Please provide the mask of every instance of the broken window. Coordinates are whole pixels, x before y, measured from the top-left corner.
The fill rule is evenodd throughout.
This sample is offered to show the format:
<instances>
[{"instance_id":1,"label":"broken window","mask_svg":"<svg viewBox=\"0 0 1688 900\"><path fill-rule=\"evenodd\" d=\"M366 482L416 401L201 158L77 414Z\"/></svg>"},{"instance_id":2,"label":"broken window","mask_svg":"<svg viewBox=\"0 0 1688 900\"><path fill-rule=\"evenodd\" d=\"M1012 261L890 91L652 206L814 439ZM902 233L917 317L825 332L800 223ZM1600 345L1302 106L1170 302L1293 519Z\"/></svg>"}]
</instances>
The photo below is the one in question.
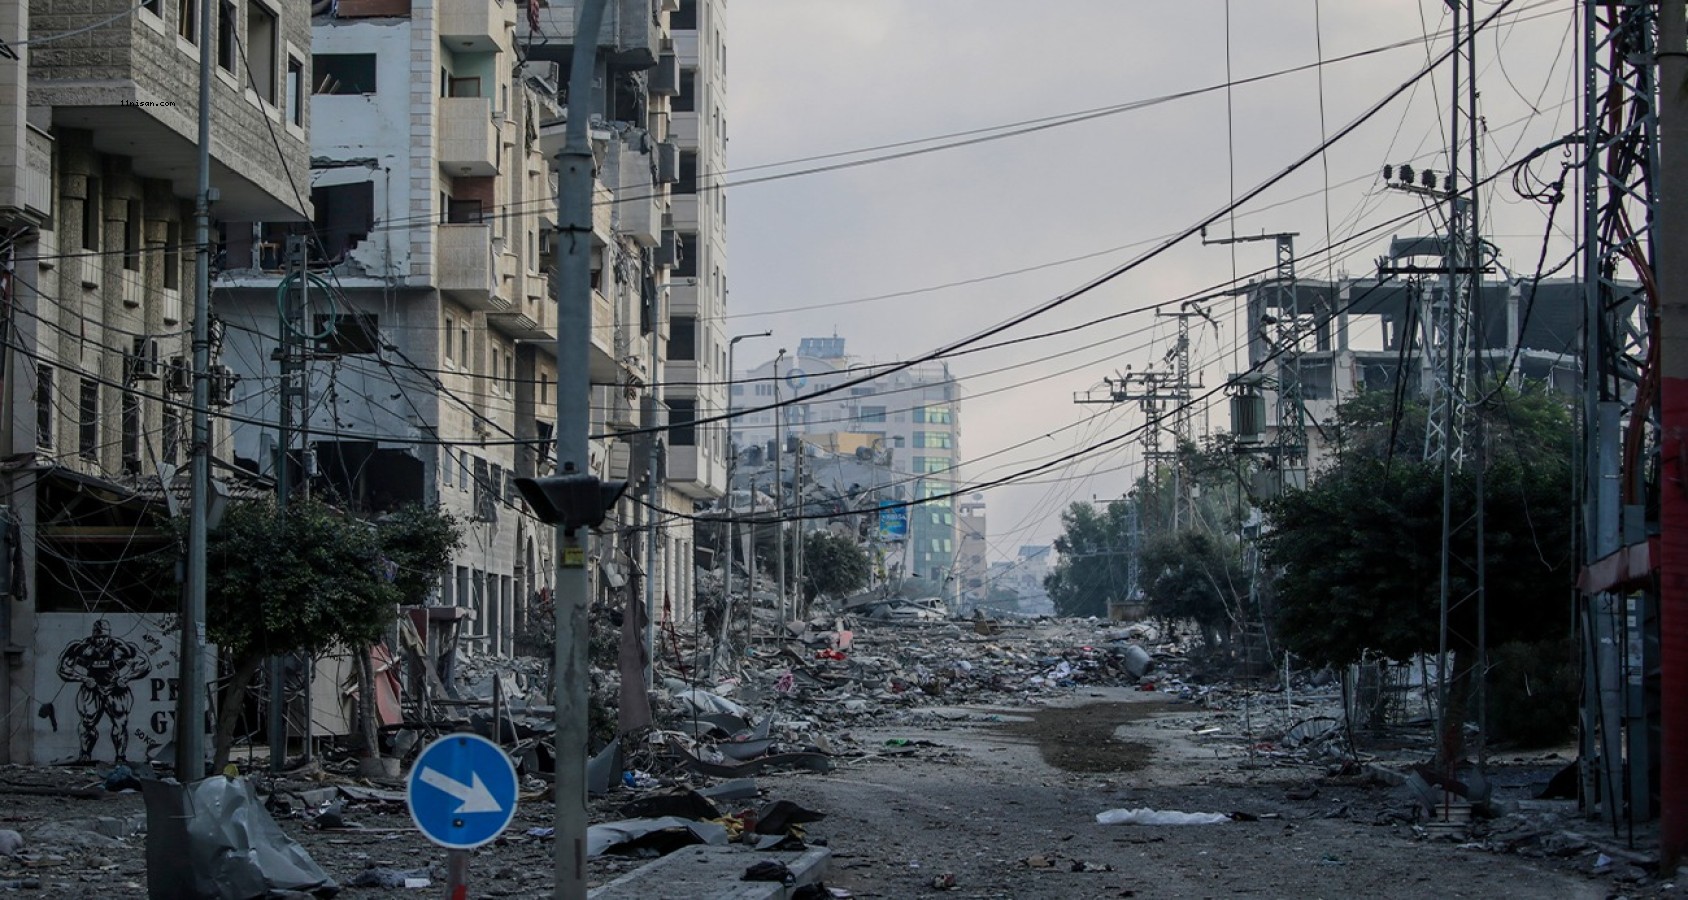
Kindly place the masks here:
<instances>
[{"instance_id":1,"label":"broken window","mask_svg":"<svg viewBox=\"0 0 1688 900\"><path fill-rule=\"evenodd\" d=\"M373 313L351 313L347 314L320 314L315 317L314 334L325 335L317 341L318 352L344 355L349 354L377 354L381 346L378 315Z\"/></svg>"},{"instance_id":2,"label":"broken window","mask_svg":"<svg viewBox=\"0 0 1688 900\"><path fill-rule=\"evenodd\" d=\"M700 254L698 244L698 235L694 232L682 232L678 234L679 246L679 258L671 273L673 277L687 277L696 278L698 271L698 258Z\"/></svg>"},{"instance_id":3,"label":"broken window","mask_svg":"<svg viewBox=\"0 0 1688 900\"><path fill-rule=\"evenodd\" d=\"M316 94L350 95L376 93L376 54L313 54L312 59L312 92Z\"/></svg>"},{"instance_id":4,"label":"broken window","mask_svg":"<svg viewBox=\"0 0 1688 900\"><path fill-rule=\"evenodd\" d=\"M697 5L696 0L681 0L677 9L671 13L669 21L670 30L696 30L698 26Z\"/></svg>"},{"instance_id":5,"label":"broken window","mask_svg":"<svg viewBox=\"0 0 1688 900\"><path fill-rule=\"evenodd\" d=\"M322 242L323 257L330 261L341 261L347 252L367 238L373 227L374 212L373 181L312 188L311 200L315 209L314 227Z\"/></svg>"},{"instance_id":6,"label":"broken window","mask_svg":"<svg viewBox=\"0 0 1688 900\"><path fill-rule=\"evenodd\" d=\"M696 103L695 98L696 69L685 69L681 71L679 93L671 100L671 111L676 112L694 112Z\"/></svg>"}]
</instances>

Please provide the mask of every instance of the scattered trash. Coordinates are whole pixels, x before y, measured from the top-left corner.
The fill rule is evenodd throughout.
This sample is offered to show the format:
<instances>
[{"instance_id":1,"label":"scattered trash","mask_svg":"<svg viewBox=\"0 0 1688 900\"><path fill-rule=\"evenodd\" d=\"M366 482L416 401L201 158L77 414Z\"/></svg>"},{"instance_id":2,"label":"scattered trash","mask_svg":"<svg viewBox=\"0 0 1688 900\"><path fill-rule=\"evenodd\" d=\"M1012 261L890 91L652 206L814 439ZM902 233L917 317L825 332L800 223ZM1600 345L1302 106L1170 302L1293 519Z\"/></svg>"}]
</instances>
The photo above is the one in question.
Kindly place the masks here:
<instances>
[{"instance_id":1,"label":"scattered trash","mask_svg":"<svg viewBox=\"0 0 1688 900\"><path fill-rule=\"evenodd\" d=\"M349 888L421 888L431 886L433 875L430 866L407 870L400 870L377 866L370 866L346 883Z\"/></svg>"},{"instance_id":2,"label":"scattered trash","mask_svg":"<svg viewBox=\"0 0 1688 900\"><path fill-rule=\"evenodd\" d=\"M587 853L589 858L595 858L613 850L619 853L660 856L684 846L695 844L725 845L728 841L728 830L721 825L709 822L694 821L672 816L652 819L632 819L589 826L587 834Z\"/></svg>"},{"instance_id":3,"label":"scattered trash","mask_svg":"<svg viewBox=\"0 0 1688 900\"><path fill-rule=\"evenodd\" d=\"M149 896L158 900L169 898L241 898L263 896L273 891L336 893L338 885L315 863L302 847L287 836L259 801L250 783L245 779L216 776L186 786L173 781L144 781L142 792L147 811L146 868Z\"/></svg>"},{"instance_id":4,"label":"scattered trash","mask_svg":"<svg viewBox=\"0 0 1688 900\"><path fill-rule=\"evenodd\" d=\"M1108 825L1199 825L1218 824L1231 821L1231 817L1222 813L1193 813L1174 811L1159 811L1147 808L1110 810L1097 814L1096 819L1099 824Z\"/></svg>"},{"instance_id":5,"label":"scattered trash","mask_svg":"<svg viewBox=\"0 0 1688 900\"><path fill-rule=\"evenodd\" d=\"M795 875L784 863L773 860L765 860L756 863L747 868L741 877L741 881L770 882L775 882L789 885L795 882Z\"/></svg>"}]
</instances>

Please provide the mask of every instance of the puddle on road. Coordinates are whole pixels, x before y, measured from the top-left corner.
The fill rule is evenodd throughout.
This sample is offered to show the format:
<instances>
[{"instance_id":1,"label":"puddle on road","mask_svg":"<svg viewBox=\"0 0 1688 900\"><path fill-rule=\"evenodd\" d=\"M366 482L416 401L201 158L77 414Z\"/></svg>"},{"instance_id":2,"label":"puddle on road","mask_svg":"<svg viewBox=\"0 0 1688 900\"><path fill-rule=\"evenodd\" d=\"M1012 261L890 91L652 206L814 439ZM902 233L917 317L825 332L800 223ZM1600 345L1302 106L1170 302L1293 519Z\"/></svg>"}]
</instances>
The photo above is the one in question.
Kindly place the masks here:
<instances>
[{"instance_id":1,"label":"puddle on road","mask_svg":"<svg viewBox=\"0 0 1688 900\"><path fill-rule=\"evenodd\" d=\"M1112 773L1137 771L1149 765L1153 753L1149 745L1139 742L1118 740L1113 734L1120 725L1148 717L1162 710L1159 703L1097 703L1073 708L1046 708L1027 714L1026 710L1000 710L1003 715L1017 718L993 724L992 729L999 733L1016 736L1036 745L1046 763L1062 770L1080 773Z\"/></svg>"}]
</instances>

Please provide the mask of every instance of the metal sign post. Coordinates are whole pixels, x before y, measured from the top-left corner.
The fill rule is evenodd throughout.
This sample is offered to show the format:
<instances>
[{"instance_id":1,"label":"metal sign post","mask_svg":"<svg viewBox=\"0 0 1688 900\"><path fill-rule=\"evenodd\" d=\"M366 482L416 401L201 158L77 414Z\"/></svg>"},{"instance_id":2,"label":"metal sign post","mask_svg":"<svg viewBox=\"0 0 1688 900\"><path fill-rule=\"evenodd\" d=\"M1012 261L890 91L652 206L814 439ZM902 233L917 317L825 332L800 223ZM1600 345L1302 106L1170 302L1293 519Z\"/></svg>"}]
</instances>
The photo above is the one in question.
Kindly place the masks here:
<instances>
[{"instance_id":1,"label":"metal sign post","mask_svg":"<svg viewBox=\"0 0 1688 900\"><path fill-rule=\"evenodd\" d=\"M434 741L420 753L407 781L406 798L411 817L425 837L448 850L448 897L452 900L466 900L469 851L494 840L512 821L517 803L518 780L513 763L498 744L476 734L452 734Z\"/></svg>"}]
</instances>

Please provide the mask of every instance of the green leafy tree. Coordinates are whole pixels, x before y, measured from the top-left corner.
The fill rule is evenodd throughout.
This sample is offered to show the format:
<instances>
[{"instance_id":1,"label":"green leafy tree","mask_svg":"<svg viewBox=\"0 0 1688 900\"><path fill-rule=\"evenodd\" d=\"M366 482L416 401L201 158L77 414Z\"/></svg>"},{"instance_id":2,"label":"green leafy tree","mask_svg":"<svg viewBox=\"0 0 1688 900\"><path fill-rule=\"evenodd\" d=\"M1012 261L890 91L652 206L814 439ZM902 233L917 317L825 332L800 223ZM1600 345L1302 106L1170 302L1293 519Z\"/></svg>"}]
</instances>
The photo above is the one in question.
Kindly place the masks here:
<instances>
[{"instance_id":1,"label":"green leafy tree","mask_svg":"<svg viewBox=\"0 0 1688 900\"><path fill-rule=\"evenodd\" d=\"M1306 490L1286 493L1266 505L1270 529L1264 544L1267 562L1277 568L1277 636L1291 652L1318 665L1345 665L1369 651L1397 660L1439 651L1443 481L1441 464L1413 459L1400 439L1401 421L1423 420L1422 409L1391 414L1392 405L1364 395L1345 411L1344 447L1338 465ZM1488 439L1467 443L1468 456L1486 467L1484 549L1487 572L1487 627L1490 644L1566 640L1572 578L1572 428L1567 408L1550 395L1505 391L1474 413ZM1450 605L1450 648L1454 655L1442 759L1458 758L1458 728L1463 721L1477 613L1475 601ZM1475 465L1452 473L1450 550L1458 560L1474 561L1477 557ZM1451 568L1450 597L1459 602L1475 596L1475 566L1467 564Z\"/></svg>"},{"instance_id":2,"label":"green leafy tree","mask_svg":"<svg viewBox=\"0 0 1688 900\"><path fill-rule=\"evenodd\" d=\"M394 513L384 526L351 518L319 501L300 499L280 511L272 501L234 503L207 539L206 627L208 640L217 645L232 671L218 694L219 708L214 746L216 768L225 766L245 693L266 657L295 653L313 655L336 648L359 651L382 638L401 604L420 601L449 562L450 551L457 546L457 524L446 514L419 508Z\"/></svg>"},{"instance_id":3,"label":"green leafy tree","mask_svg":"<svg viewBox=\"0 0 1688 900\"><path fill-rule=\"evenodd\" d=\"M1187 619L1196 622L1210 650L1226 642L1249 593L1248 574L1243 565L1240 546L1235 539L1191 530L1156 535L1145 542L1141 560L1141 576L1148 607L1152 614L1170 619Z\"/></svg>"},{"instance_id":4,"label":"green leafy tree","mask_svg":"<svg viewBox=\"0 0 1688 900\"><path fill-rule=\"evenodd\" d=\"M1116 499L1099 512L1093 503L1075 502L1062 515L1063 534L1054 541L1058 556L1055 567L1045 579L1044 585L1059 615L1105 617L1110 602L1129 602L1130 555L1136 553L1129 524L1130 502Z\"/></svg>"},{"instance_id":5,"label":"green leafy tree","mask_svg":"<svg viewBox=\"0 0 1688 900\"><path fill-rule=\"evenodd\" d=\"M852 538L827 532L812 532L805 535L803 545L803 588L806 601L811 604L819 597L841 597L864 588L868 585L871 572L871 563L865 550Z\"/></svg>"}]
</instances>

